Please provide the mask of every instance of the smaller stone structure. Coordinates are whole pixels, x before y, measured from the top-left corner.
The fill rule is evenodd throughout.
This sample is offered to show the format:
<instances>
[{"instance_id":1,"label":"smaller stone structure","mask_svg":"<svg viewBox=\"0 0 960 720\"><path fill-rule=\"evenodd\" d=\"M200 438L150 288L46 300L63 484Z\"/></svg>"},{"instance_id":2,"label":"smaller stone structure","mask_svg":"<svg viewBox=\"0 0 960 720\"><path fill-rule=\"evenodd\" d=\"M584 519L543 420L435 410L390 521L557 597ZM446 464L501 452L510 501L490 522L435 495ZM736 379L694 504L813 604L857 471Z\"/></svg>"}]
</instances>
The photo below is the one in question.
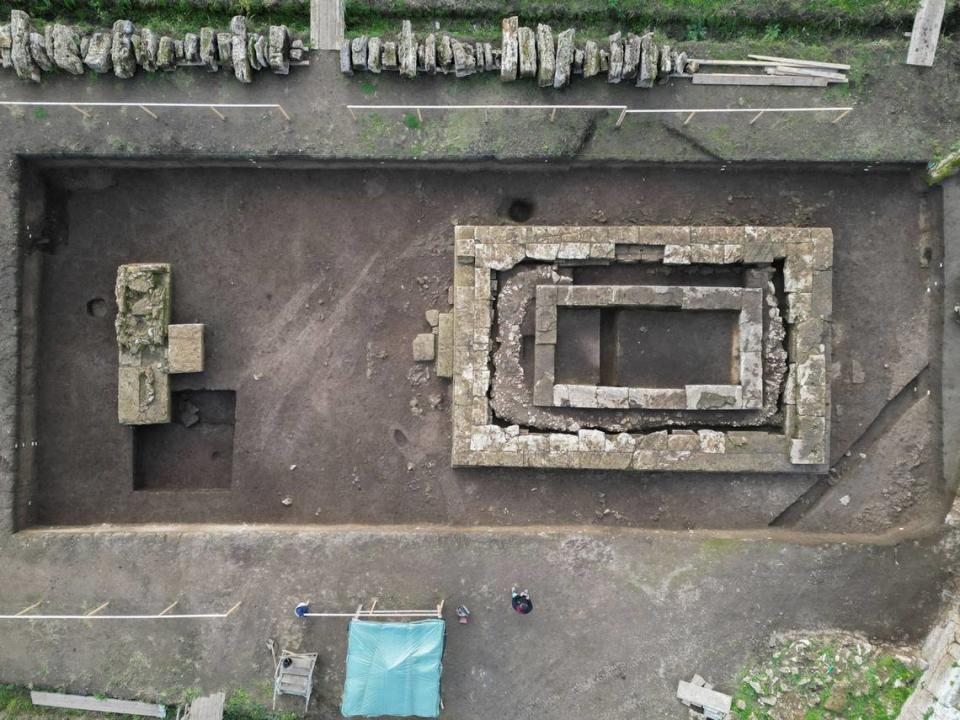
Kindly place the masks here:
<instances>
[{"instance_id":1,"label":"smaller stone structure","mask_svg":"<svg viewBox=\"0 0 960 720\"><path fill-rule=\"evenodd\" d=\"M171 292L171 269L169 264L159 263L122 264L118 269L115 289L118 312L115 323L119 353L118 386L118 419L121 424L139 425L171 422L171 395L169 374L203 371L203 324L170 325Z\"/></svg>"},{"instance_id":2,"label":"smaller stone structure","mask_svg":"<svg viewBox=\"0 0 960 720\"><path fill-rule=\"evenodd\" d=\"M763 290L756 288L680 286L576 286L540 285L536 294L536 326L534 404L563 407L683 409L695 410L758 409L763 406L762 335ZM558 306L599 307L639 307L676 308L688 311L707 310L739 310L739 350L738 354L740 383L736 385L686 385L681 388L647 388L553 384Z\"/></svg>"}]
</instances>

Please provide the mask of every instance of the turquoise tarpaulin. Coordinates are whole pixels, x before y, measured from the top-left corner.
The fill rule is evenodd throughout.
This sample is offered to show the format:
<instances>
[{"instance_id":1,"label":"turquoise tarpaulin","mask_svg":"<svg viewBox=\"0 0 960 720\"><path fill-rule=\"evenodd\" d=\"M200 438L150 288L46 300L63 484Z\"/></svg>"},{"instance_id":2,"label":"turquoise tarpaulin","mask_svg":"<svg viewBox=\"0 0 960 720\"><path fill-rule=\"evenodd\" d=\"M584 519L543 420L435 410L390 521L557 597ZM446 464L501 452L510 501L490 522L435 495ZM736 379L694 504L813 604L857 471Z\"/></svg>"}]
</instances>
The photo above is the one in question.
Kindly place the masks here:
<instances>
[{"instance_id":1,"label":"turquoise tarpaulin","mask_svg":"<svg viewBox=\"0 0 960 720\"><path fill-rule=\"evenodd\" d=\"M370 717L393 716L438 717L440 712L440 682L444 641L444 621L439 618L417 622L405 623L352 620L349 626L345 681L341 711L344 717L363 716Z\"/></svg>"}]
</instances>

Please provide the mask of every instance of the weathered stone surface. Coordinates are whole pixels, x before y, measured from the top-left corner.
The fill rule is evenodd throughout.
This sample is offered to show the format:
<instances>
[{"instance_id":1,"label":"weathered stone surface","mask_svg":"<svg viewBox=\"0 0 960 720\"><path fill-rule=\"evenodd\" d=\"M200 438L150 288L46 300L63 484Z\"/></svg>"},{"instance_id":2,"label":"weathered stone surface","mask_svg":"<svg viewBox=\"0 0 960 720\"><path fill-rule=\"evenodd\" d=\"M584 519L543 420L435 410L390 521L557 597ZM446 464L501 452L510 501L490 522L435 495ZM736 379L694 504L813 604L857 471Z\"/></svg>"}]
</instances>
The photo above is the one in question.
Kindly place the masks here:
<instances>
[{"instance_id":1,"label":"weathered stone surface","mask_svg":"<svg viewBox=\"0 0 960 720\"><path fill-rule=\"evenodd\" d=\"M659 66L659 50L657 46L653 41L652 34L645 34L641 40L641 58L637 78L637 87L652 88L657 78Z\"/></svg>"},{"instance_id":2,"label":"weathered stone surface","mask_svg":"<svg viewBox=\"0 0 960 720\"><path fill-rule=\"evenodd\" d=\"M657 82L661 84L667 81L668 77L673 71L673 60L674 54L669 45L665 45L660 48L660 62L658 71Z\"/></svg>"},{"instance_id":3,"label":"weathered stone surface","mask_svg":"<svg viewBox=\"0 0 960 720\"><path fill-rule=\"evenodd\" d=\"M624 387L599 386L596 391L597 407L604 408L625 409L629 408L629 389Z\"/></svg>"},{"instance_id":4,"label":"weathered stone surface","mask_svg":"<svg viewBox=\"0 0 960 720\"><path fill-rule=\"evenodd\" d=\"M475 50L473 46L469 44L460 42L455 39L452 42L452 49L454 57L454 63L455 75L459 78L466 77L475 73L476 69L476 59L474 55Z\"/></svg>"},{"instance_id":5,"label":"weathered stone surface","mask_svg":"<svg viewBox=\"0 0 960 720\"><path fill-rule=\"evenodd\" d=\"M424 55L423 66L424 72L430 75L435 75L437 68L437 43L435 33L428 34L424 42Z\"/></svg>"},{"instance_id":6,"label":"weathered stone surface","mask_svg":"<svg viewBox=\"0 0 960 720\"><path fill-rule=\"evenodd\" d=\"M416 41L412 29L412 23L408 20L404 20L402 23L399 46L398 50L399 54L399 59L400 75L405 77L412 78L416 76L417 69L416 46Z\"/></svg>"},{"instance_id":7,"label":"weathered stone surface","mask_svg":"<svg viewBox=\"0 0 960 720\"><path fill-rule=\"evenodd\" d=\"M686 52L679 52L673 65L675 73L685 73L686 71L687 59L688 57Z\"/></svg>"},{"instance_id":8,"label":"weathered stone surface","mask_svg":"<svg viewBox=\"0 0 960 720\"><path fill-rule=\"evenodd\" d=\"M54 69L54 65L49 56L47 50L45 36L32 31L29 35L29 44L31 56L36 64L45 72L49 72Z\"/></svg>"},{"instance_id":9,"label":"weathered stone surface","mask_svg":"<svg viewBox=\"0 0 960 720\"><path fill-rule=\"evenodd\" d=\"M154 31L149 28L142 28L140 34L141 42L140 53L137 59L141 67L148 72L153 72L157 70L157 56L159 49L159 37Z\"/></svg>"},{"instance_id":10,"label":"weathered stone surface","mask_svg":"<svg viewBox=\"0 0 960 720\"><path fill-rule=\"evenodd\" d=\"M171 410L169 376L164 369L152 366L141 367L135 366L120 366L118 374L118 419L120 423L132 425L167 423L171 421Z\"/></svg>"},{"instance_id":11,"label":"weathered stone surface","mask_svg":"<svg viewBox=\"0 0 960 720\"><path fill-rule=\"evenodd\" d=\"M495 61L494 57L492 44L486 41L482 46L483 69L486 71L491 71L499 69ZM480 56L477 57L478 68L480 64Z\"/></svg>"},{"instance_id":12,"label":"weathered stone surface","mask_svg":"<svg viewBox=\"0 0 960 720\"><path fill-rule=\"evenodd\" d=\"M201 62L200 47L200 38L198 34L189 32L185 34L183 42L184 54L184 61L189 64L198 64Z\"/></svg>"},{"instance_id":13,"label":"weathered stone surface","mask_svg":"<svg viewBox=\"0 0 960 720\"><path fill-rule=\"evenodd\" d=\"M244 16L236 16L231 19L230 27L233 38L231 58L236 79L244 83L252 83L252 74L247 49L247 37L246 20Z\"/></svg>"},{"instance_id":14,"label":"weathered stone surface","mask_svg":"<svg viewBox=\"0 0 960 720\"><path fill-rule=\"evenodd\" d=\"M21 10L12 10L10 26L11 40L11 61L19 78L36 82L40 82L40 69L35 62L30 51L30 34L32 26L29 15Z\"/></svg>"},{"instance_id":15,"label":"weathered stone surface","mask_svg":"<svg viewBox=\"0 0 960 720\"><path fill-rule=\"evenodd\" d=\"M291 42L290 49L290 60L296 62L303 61L306 50L303 40L296 39Z\"/></svg>"},{"instance_id":16,"label":"weathered stone surface","mask_svg":"<svg viewBox=\"0 0 960 720\"><path fill-rule=\"evenodd\" d=\"M57 67L73 75L81 75L84 71L82 59L80 55L80 43L78 34L72 27L57 23L52 26L51 34L53 46L53 53L52 60Z\"/></svg>"},{"instance_id":17,"label":"weathered stone surface","mask_svg":"<svg viewBox=\"0 0 960 720\"><path fill-rule=\"evenodd\" d=\"M687 408L700 410L719 409L732 409L739 408L742 403L742 389L737 385L689 385L685 387L687 398Z\"/></svg>"},{"instance_id":18,"label":"weathered stone surface","mask_svg":"<svg viewBox=\"0 0 960 720\"><path fill-rule=\"evenodd\" d=\"M200 61L204 63L208 71L215 72L219 70L219 53L217 45L217 35L213 28L205 27L200 30Z\"/></svg>"},{"instance_id":19,"label":"weathered stone surface","mask_svg":"<svg viewBox=\"0 0 960 720\"><path fill-rule=\"evenodd\" d=\"M289 51L290 39L289 32L286 26L282 25L276 26L270 26L269 35L268 64L272 72L276 74L287 75L289 72ZM341 69L343 69L343 54L341 51ZM349 69L349 60L347 63L347 69Z\"/></svg>"},{"instance_id":20,"label":"weathered stone surface","mask_svg":"<svg viewBox=\"0 0 960 720\"><path fill-rule=\"evenodd\" d=\"M159 42L157 57L157 68L164 71L173 71L176 67L177 58L174 40L168 36L163 36Z\"/></svg>"},{"instance_id":21,"label":"weathered stone surface","mask_svg":"<svg viewBox=\"0 0 960 720\"><path fill-rule=\"evenodd\" d=\"M454 59L451 38L448 34L442 34L437 50L437 67L444 73L449 72L453 67Z\"/></svg>"},{"instance_id":22,"label":"weathered stone surface","mask_svg":"<svg viewBox=\"0 0 960 720\"><path fill-rule=\"evenodd\" d=\"M518 71L519 52L518 37L519 25L517 15L502 19L501 65L501 81L513 81L517 79Z\"/></svg>"},{"instance_id":23,"label":"weathered stone surface","mask_svg":"<svg viewBox=\"0 0 960 720\"><path fill-rule=\"evenodd\" d=\"M623 77L624 57L624 46L621 37L621 33L618 32L609 36L609 60L608 83L620 83Z\"/></svg>"},{"instance_id":24,"label":"weathered stone surface","mask_svg":"<svg viewBox=\"0 0 960 720\"><path fill-rule=\"evenodd\" d=\"M551 26L544 24L538 24L536 32L536 42L538 57L538 71L537 78L539 87L550 87L553 83L555 71L555 62L556 58L554 41Z\"/></svg>"},{"instance_id":25,"label":"weathered stone surface","mask_svg":"<svg viewBox=\"0 0 960 720\"><path fill-rule=\"evenodd\" d=\"M417 334L412 343L414 361L419 362L429 362L434 360L436 355L435 341L435 337L433 333Z\"/></svg>"},{"instance_id":26,"label":"weathered stone surface","mask_svg":"<svg viewBox=\"0 0 960 720\"><path fill-rule=\"evenodd\" d=\"M367 66L368 60L368 36L362 35L355 38L351 41L352 65L355 70L362 70Z\"/></svg>"},{"instance_id":27,"label":"weathered stone surface","mask_svg":"<svg viewBox=\"0 0 960 720\"><path fill-rule=\"evenodd\" d=\"M557 39L557 51L556 64L553 87L559 89L565 87L569 84L573 59L575 29L571 28L560 33Z\"/></svg>"},{"instance_id":28,"label":"weathered stone surface","mask_svg":"<svg viewBox=\"0 0 960 720\"><path fill-rule=\"evenodd\" d=\"M342 41L340 49L340 69L343 74L348 75L353 75L353 71L351 45L351 41L346 39Z\"/></svg>"},{"instance_id":29,"label":"weathered stone surface","mask_svg":"<svg viewBox=\"0 0 960 720\"><path fill-rule=\"evenodd\" d=\"M382 69L382 40L377 36L369 38L367 48L367 63L366 67L368 71L378 75Z\"/></svg>"},{"instance_id":30,"label":"weathered stone surface","mask_svg":"<svg viewBox=\"0 0 960 720\"><path fill-rule=\"evenodd\" d=\"M398 66L398 59L396 42L390 41L386 41L383 43L382 60L381 65L384 70L397 70Z\"/></svg>"},{"instance_id":31,"label":"weathered stone surface","mask_svg":"<svg viewBox=\"0 0 960 720\"><path fill-rule=\"evenodd\" d=\"M528 27L519 27L518 32L519 77L523 78L535 77L537 73L537 58L536 41L534 31Z\"/></svg>"},{"instance_id":32,"label":"weathered stone surface","mask_svg":"<svg viewBox=\"0 0 960 720\"><path fill-rule=\"evenodd\" d=\"M600 71L600 56L599 47L595 41L590 40L585 43L584 55L583 74L585 78L595 77Z\"/></svg>"},{"instance_id":33,"label":"weathered stone surface","mask_svg":"<svg viewBox=\"0 0 960 720\"><path fill-rule=\"evenodd\" d=\"M168 365L170 374L202 372L204 367L204 324L169 324L168 329Z\"/></svg>"},{"instance_id":34,"label":"weathered stone surface","mask_svg":"<svg viewBox=\"0 0 960 720\"><path fill-rule=\"evenodd\" d=\"M12 38L9 24L0 24L0 68L8 69L12 67L11 53L12 43Z\"/></svg>"},{"instance_id":35,"label":"weathered stone surface","mask_svg":"<svg viewBox=\"0 0 960 720\"><path fill-rule=\"evenodd\" d=\"M624 79L634 79L637 75L642 55L641 38L633 33L628 33L624 49L624 55L622 77Z\"/></svg>"},{"instance_id":36,"label":"weathered stone surface","mask_svg":"<svg viewBox=\"0 0 960 720\"><path fill-rule=\"evenodd\" d=\"M436 373L438 377L449 378L453 376L454 345L453 313L441 313L438 318L437 333L437 344Z\"/></svg>"},{"instance_id":37,"label":"weathered stone surface","mask_svg":"<svg viewBox=\"0 0 960 720\"><path fill-rule=\"evenodd\" d=\"M103 74L109 72L112 68L112 57L111 53L112 43L112 36L108 33L95 32L90 36L90 40L88 48L84 58L84 64L98 74Z\"/></svg>"}]
</instances>

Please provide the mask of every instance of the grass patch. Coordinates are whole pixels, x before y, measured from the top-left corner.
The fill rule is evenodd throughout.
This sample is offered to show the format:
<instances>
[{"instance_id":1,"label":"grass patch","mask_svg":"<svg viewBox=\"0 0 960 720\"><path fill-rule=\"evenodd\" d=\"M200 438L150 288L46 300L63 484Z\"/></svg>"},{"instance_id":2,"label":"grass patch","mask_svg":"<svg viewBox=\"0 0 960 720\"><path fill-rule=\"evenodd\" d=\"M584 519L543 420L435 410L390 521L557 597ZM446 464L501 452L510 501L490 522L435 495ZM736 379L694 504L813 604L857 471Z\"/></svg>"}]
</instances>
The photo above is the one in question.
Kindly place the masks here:
<instances>
[{"instance_id":1,"label":"grass patch","mask_svg":"<svg viewBox=\"0 0 960 720\"><path fill-rule=\"evenodd\" d=\"M33 115L36 120L43 120L48 117L48 113L45 107L36 107L33 112Z\"/></svg>"},{"instance_id":2,"label":"grass patch","mask_svg":"<svg viewBox=\"0 0 960 720\"><path fill-rule=\"evenodd\" d=\"M420 129L422 124L418 117L414 114L410 113L406 113L404 119L404 123L406 127L412 130Z\"/></svg>"},{"instance_id":3,"label":"grass patch","mask_svg":"<svg viewBox=\"0 0 960 720\"><path fill-rule=\"evenodd\" d=\"M208 26L221 30L226 30L232 17L239 14L247 15L251 29L264 29L270 25L284 24L298 35L309 35L309 4L282 0L273 3L262 0L242 0L238 2L220 2L216 0L200 5L190 0L152 0L146 3L139 0L0 0L0 17L9 17L10 10L15 8L26 11L34 18L36 26L42 28L46 22L68 23L87 30L109 28L117 19L127 19L139 26L149 27L160 33L182 35L187 32L198 32L201 27Z\"/></svg>"},{"instance_id":4,"label":"grass patch","mask_svg":"<svg viewBox=\"0 0 960 720\"><path fill-rule=\"evenodd\" d=\"M742 720L781 720L801 718L805 720L833 720L837 718L858 718L862 720L894 720L922 674L919 669L855 636L834 635L782 640L770 658L746 671L734 695L733 717Z\"/></svg>"}]
</instances>

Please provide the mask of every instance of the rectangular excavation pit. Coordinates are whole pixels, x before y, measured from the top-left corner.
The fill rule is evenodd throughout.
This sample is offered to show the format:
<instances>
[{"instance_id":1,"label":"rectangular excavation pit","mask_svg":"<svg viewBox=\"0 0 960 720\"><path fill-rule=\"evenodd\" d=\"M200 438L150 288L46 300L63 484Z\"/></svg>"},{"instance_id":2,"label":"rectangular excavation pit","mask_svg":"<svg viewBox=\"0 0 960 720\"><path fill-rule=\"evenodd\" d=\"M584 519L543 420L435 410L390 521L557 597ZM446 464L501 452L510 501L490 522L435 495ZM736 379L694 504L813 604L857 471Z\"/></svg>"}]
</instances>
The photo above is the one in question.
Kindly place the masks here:
<instances>
[{"instance_id":1,"label":"rectangular excavation pit","mask_svg":"<svg viewBox=\"0 0 960 720\"><path fill-rule=\"evenodd\" d=\"M133 426L134 469L133 490L228 490L232 483L236 394L230 390L185 390L172 393L172 423Z\"/></svg>"}]
</instances>

